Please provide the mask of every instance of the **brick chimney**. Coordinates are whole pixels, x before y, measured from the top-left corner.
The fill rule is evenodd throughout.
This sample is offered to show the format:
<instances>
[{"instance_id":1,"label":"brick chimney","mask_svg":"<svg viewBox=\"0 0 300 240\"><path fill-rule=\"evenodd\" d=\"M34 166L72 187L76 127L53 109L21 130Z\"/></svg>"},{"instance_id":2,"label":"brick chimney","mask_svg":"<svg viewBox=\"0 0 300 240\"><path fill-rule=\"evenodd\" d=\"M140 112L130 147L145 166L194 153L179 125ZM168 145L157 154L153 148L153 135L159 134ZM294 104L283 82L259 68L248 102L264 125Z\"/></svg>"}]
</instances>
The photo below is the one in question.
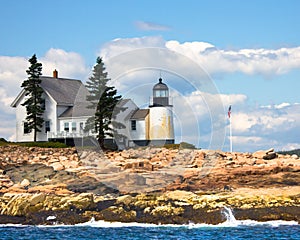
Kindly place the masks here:
<instances>
[{"instance_id":1,"label":"brick chimney","mask_svg":"<svg viewBox=\"0 0 300 240\"><path fill-rule=\"evenodd\" d=\"M58 78L58 71L55 69L53 72L53 78Z\"/></svg>"}]
</instances>

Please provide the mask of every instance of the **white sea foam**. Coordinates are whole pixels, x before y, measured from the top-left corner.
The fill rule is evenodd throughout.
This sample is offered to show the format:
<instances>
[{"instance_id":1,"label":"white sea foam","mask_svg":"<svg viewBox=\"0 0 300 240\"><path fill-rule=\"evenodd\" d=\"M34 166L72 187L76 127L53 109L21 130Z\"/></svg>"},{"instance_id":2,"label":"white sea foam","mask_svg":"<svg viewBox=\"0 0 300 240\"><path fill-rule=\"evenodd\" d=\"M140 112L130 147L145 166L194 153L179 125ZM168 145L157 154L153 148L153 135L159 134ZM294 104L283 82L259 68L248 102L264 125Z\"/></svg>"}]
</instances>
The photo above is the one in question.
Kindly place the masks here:
<instances>
[{"instance_id":1,"label":"white sea foam","mask_svg":"<svg viewBox=\"0 0 300 240\"><path fill-rule=\"evenodd\" d=\"M128 223L120 222L109 222L101 220L98 221L92 220L87 222L73 225L56 224L50 225L37 225L37 227L45 228L60 227L85 227L108 228L136 227L151 228L156 228L158 227L163 228L167 227L180 228L190 228L188 229L197 228L215 228L230 227L253 226L266 226L270 227L289 226L299 226L298 222L294 221L290 221L276 220L272 221L260 222L253 220L236 220L236 222L230 222L226 221L217 225L201 223L199 224L194 223L186 224L178 225L180 224L158 224L142 223L132 222ZM0 227L31 227L31 225L13 224L0 224Z\"/></svg>"},{"instance_id":2,"label":"white sea foam","mask_svg":"<svg viewBox=\"0 0 300 240\"><path fill-rule=\"evenodd\" d=\"M56 216L48 216L46 219L47 221L51 220L55 220L56 218Z\"/></svg>"},{"instance_id":3,"label":"white sea foam","mask_svg":"<svg viewBox=\"0 0 300 240\"><path fill-rule=\"evenodd\" d=\"M86 226L104 228L110 228L131 227L172 227L177 228L181 227L192 228L204 228L211 227L209 228L224 227L229 227L252 226L262 226L277 227L285 225L300 225L295 221L290 221L276 220L272 221L260 222L253 220L236 220L232 211L231 207L224 207L222 214L225 216L226 220L225 222L216 225L208 224L196 224L192 223L183 225L173 224L154 224L138 223L134 222L130 223L115 222L97 221L93 218L88 222L75 225L78 226Z\"/></svg>"},{"instance_id":4,"label":"white sea foam","mask_svg":"<svg viewBox=\"0 0 300 240\"><path fill-rule=\"evenodd\" d=\"M195 224L193 223L180 225L176 224L157 224L141 223L133 222L129 223L119 222L109 222L101 220L96 222L93 218L91 221L84 223L74 225L77 226L85 226L103 228L110 228L133 227L170 227L179 228L183 227L188 228L204 228L211 227L209 228L228 227L251 226L263 226L261 225L272 227L277 227L285 225L299 225L298 222L294 221L284 221L280 220L272 221L260 222L252 220L244 220L226 221L222 223L216 225L208 224L200 223L202 224Z\"/></svg>"},{"instance_id":5,"label":"white sea foam","mask_svg":"<svg viewBox=\"0 0 300 240\"><path fill-rule=\"evenodd\" d=\"M46 228L51 227L86 227L109 228L140 227L149 228L149 227L153 228L160 227L162 228L167 227L182 228L182 227L191 229L194 228L211 228L230 227L253 226L264 226L273 227L299 225L297 221L290 221L276 220L272 221L260 222L253 220L236 220L232 211L230 207L224 207L224 210L222 212L226 219L226 221L222 223L216 225L208 224L200 223L202 224L197 224L193 223L180 225L176 224L158 224L142 223L132 222L128 223L120 222L109 222L101 220L97 221L93 218L88 222L72 225L68 225L58 224L54 223L53 225L39 225L38 227ZM26 227L26 225L16 224L0 224L0 227ZM50 219L55 219L55 216L48 216L47 220Z\"/></svg>"},{"instance_id":6,"label":"white sea foam","mask_svg":"<svg viewBox=\"0 0 300 240\"><path fill-rule=\"evenodd\" d=\"M3 227L25 227L28 225L17 224L13 224L10 223L6 224L0 224L0 228Z\"/></svg>"}]
</instances>

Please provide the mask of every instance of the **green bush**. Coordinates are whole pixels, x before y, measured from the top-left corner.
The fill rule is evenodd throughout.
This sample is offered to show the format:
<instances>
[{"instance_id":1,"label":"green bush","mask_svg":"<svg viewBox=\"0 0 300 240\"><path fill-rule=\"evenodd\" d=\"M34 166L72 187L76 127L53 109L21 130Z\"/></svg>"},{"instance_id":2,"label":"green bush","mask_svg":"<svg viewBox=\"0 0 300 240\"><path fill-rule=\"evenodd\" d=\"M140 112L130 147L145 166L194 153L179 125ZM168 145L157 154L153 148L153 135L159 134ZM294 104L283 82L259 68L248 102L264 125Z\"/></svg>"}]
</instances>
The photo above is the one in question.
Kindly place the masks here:
<instances>
[{"instance_id":1,"label":"green bush","mask_svg":"<svg viewBox=\"0 0 300 240\"><path fill-rule=\"evenodd\" d=\"M180 145L181 144L166 144L162 147L169 149L179 149Z\"/></svg>"},{"instance_id":2,"label":"green bush","mask_svg":"<svg viewBox=\"0 0 300 240\"><path fill-rule=\"evenodd\" d=\"M66 144L58 142L25 142L23 143L17 143L17 145L28 147L32 147L49 148L66 148L70 147L66 145Z\"/></svg>"},{"instance_id":3,"label":"green bush","mask_svg":"<svg viewBox=\"0 0 300 240\"><path fill-rule=\"evenodd\" d=\"M196 149L195 145L185 142L181 142L180 145L180 149Z\"/></svg>"},{"instance_id":4,"label":"green bush","mask_svg":"<svg viewBox=\"0 0 300 240\"><path fill-rule=\"evenodd\" d=\"M168 149L196 149L196 147L192 144L186 142L182 142L179 144L165 144L164 147Z\"/></svg>"}]
</instances>

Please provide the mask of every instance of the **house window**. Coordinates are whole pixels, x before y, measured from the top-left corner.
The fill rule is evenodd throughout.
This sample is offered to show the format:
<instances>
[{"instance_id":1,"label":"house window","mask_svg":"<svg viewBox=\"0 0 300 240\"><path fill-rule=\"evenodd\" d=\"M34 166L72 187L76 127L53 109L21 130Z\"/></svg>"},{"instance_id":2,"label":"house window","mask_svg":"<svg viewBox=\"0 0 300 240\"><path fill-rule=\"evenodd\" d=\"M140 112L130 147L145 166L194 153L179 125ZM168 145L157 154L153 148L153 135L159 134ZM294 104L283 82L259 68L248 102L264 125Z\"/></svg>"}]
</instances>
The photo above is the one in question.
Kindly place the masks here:
<instances>
[{"instance_id":1,"label":"house window","mask_svg":"<svg viewBox=\"0 0 300 240\"><path fill-rule=\"evenodd\" d=\"M46 108L46 104L45 99L42 99L41 101L41 105L40 105L42 110L45 110Z\"/></svg>"},{"instance_id":2,"label":"house window","mask_svg":"<svg viewBox=\"0 0 300 240\"><path fill-rule=\"evenodd\" d=\"M45 121L45 133L50 132L50 121Z\"/></svg>"},{"instance_id":3,"label":"house window","mask_svg":"<svg viewBox=\"0 0 300 240\"><path fill-rule=\"evenodd\" d=\"M76 122L72 122L72 132L76 132Z\"/></svg>"},{"instance_id":4,"label":"house window","mask_svg":"<svg viewBox=\"0 0 300 240\"><path fill-rule=\"evenodd\" d=\"M136 120L131 120L131 130L136 130Z\"/></svg>"},{"instance_id":5,"label":"house window","mask_svg":"<svg viewBox=\"0 0 300 240\"><path fill-rule=\"evenodd\" d=\"M82 122L81 121L79 127L80 125L80 133L84 132L84 123Z\"/></svg>"},{"instance_id":6,"label":"house window","mask_svg":"<svg viewBox=\"0 0 300 240\"><path fill-rule=\"evenodd\" d=\"M24 134L28 134L32 131L29 129L29 124L26 122L24 122L23 127L23 132Z\"/></svg>"},{"instance_id":7,"label":"house window","mask_svg":"<svg viewBox=\"0 0 300 240\"><path fill-rule=\"evenodd\" d=\"M69 132L69 122L65 122L64 125L64 131Z\"/></svg>"}]
</instances>

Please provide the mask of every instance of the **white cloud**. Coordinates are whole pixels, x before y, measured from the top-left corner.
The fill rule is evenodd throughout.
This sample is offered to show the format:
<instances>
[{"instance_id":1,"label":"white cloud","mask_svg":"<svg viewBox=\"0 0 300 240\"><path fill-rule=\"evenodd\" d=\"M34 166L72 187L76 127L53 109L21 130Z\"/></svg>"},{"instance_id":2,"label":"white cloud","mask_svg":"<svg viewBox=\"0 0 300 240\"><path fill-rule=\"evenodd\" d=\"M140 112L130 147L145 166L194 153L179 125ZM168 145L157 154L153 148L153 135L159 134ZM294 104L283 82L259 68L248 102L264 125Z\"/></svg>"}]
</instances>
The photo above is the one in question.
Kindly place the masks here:
<instances>
[{"instance_id":1,"label":"white cloud","mask_svg":"<svg viewBox=\"0 0 300 240\"><path fill-rule=\"evenodd\" d=\"M83 58L80 54L73 52L67 52L61 49L57 49L51 48L46 52L45 56L42 56L39 60L43 65L43 75L53 76L52 75L52 73L56 68L59 73L59 77L66 78L72 78L85 79L88 74L89 74L90 70L85 64L85 62Z\"/></svg>"},{"instance_id":2,"label":"white cloud","mask_svg":"<svg viewBox=\"0 0 300 240\"><path fill-rule=\"evenodd\" d=\"M205 70L212 74L218 72L241 72L245 74L257 74L266 75L283 74L295 68L300 68L300 47L290 48L268 49L246 49L234 50L218 49L214 46L208 43L198 42L189 42L180 44L178 41L170 41L166 43L166 47L171 50L184 54L192 59L202 66Z\"/></svg>"},{"instance_id":3,"label":"white cloud","mask_svg":"<svg viewBox=\"0 0 300 240\"><path fill-rule=\"evenodd\" d=\"M26 76L26 72L24 71L28 68L28 64L26 58L22 57L14 57L0 56L0 88L4 90L0 96L1 99L7 98L7 96L12 97L10 96L15 96L19 91L21 89L20 87L23 80Z\"/></svg>"},{"instance_id":4,"label":"white cloud","mask_svg":"<svg viewBox=\"0 0 300 240\"><path fill-rule=\"evenodd\" d=\"M282 102L284 103L270 105L262 106L260 107L262 108L273 109L271 108L280 109L287 107L292 105L291 104L286 102ZM294 103L294 105L298 104L300 103Z\"/></svg>"},{"instance_id":5,"label":"white cloud","mask_svg":"<svg viewBox=\"0 0 300 240\"><path fill-rule=\"evenodd\" d=\"M231 115L232 123L233 140L237 143L239 149L245 151L247 147L253 151L262 148L266 148L273 147L278 150L288 150L295 146L299 146L300 142L298 133L300 132L300 123L298 120L300 117L300 109L299 104L291 104L283 103L269 108L263 107L259 107L251 109L243 108L236 112L233 110Z\"/></svg>"},{"instance_id":6,"label":"white cloud","mask_svg":"<svg viewBox=\"0 0 300 240\"><path fill-rule=\"evenodd\" d=\"M280 146L283 148L278 148L279 151L287 151L291 150L300 149L300 143L289 143L285 145Z\"/></svg>"},{"instance_id":7,"label":"white cloud","mask_svg":"<svg viewBox=\"0 0 300 240\"><path fill-rule=\"evenodd\" d=\"M273 139L269 139L264 137L252 136L243 136L237 135L239 136L232 136L233 147L233 151L253 152L262 149L277 148L275 147L279 145L278 141L277 141Z\"/></svg>"},{"instance_id":8,"label":"white cloud","mask_svg":"<svg viewBox=\"0 0 300 240\"><path fill-rule=\"evenodd\" d=\"M203 148L211 148L209 146L213 132L226 127L226 136L222 133L216 136L225 138L225 144L222 150L229 151L229 121L227 117L227 109L228 103L232 103L232 113L231 115L234 151L241 151L252 152L261 149L275 148L277 150L287 150L299 148L300 144L299 138L300 126L300 104L290 104L284 103L276 105L269 109L263 108L259 106L250 108L247 103L247 96L239 94L220 94L216 95L196 91L185 95L175 94L174 106L174 110L177 116L178 116L174 124L181 127L180 132L182 141L188 141ZM213 102L220 97L225 108L222 114L220 113L213 119L218 122L213 124L211 116L215 111L215 105L211 103L209 108L207 102Z\"/></svg>"},{"instance_id":9,"label":"white cloud","mask_svg":"<svg viewBox=\"0 0 300 240\"><path fill-rule=\"evenodd\" d=\"M136 23L135 21L135 26L139 29L145 31L167 31L171 29L171 28L165 25L154 23L152 22L138 21Z\"/></svg>"},{"instance_id":10,"label":"white cloud","mask_svg":"<svg viewBox=\"0 0 300 240\"><path fill-rule=\"evenodd\" d=\"M151 48L156 47L161 48L165 47L165 41L162 37L156 36L155 37L151 37L131 38L115 39L107 43L99 50L98 55L102 57L103 57L104 62L109 59L119 55L133 50L145 48Z\"/></svg>"},{"instance_id":11,"label":"white cloud","mask_svg":"<svg viewBox=\"0 0 300 240\"><path fill-rule=\"evenodd\" d=\"M283 48L273 49L241 49L237 50L219 49L210 43L202 42L187 42L181 43L173 40L167 41L160 37L143 37L140 38L116 39L104 45L99 54L107 59L125 52L131 51L135 49L154 47L163 48L179 53L187 57L199 65L210 74L219 73L227 73L240 72L248 75L257 74L267 77L274 75L284 74L293 69L300 68L300 47ZM181 62L183 67L185 67L184 62ZM158 63L161 59L157 59Z\"/></svg>"}]
</instances>

